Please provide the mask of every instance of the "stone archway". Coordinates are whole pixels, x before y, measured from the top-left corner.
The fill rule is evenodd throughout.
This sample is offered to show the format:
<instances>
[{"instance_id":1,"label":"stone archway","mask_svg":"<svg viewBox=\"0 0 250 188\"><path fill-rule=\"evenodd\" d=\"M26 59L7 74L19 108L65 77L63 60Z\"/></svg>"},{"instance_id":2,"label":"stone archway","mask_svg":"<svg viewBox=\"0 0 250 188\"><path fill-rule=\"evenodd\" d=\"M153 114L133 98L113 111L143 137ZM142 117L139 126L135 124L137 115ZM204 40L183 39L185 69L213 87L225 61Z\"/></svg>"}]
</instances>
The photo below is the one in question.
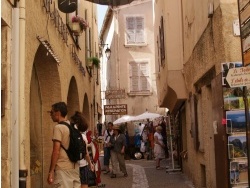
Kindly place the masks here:
<instances>
[{"instance_id":1,"label":"stone archway","mask_svg":"<svg viewBox=\"0 0 250 188\"><path fill-rule=\"evenodd\" d=\"M76 112L74 111L79 111L80 109L79 102L79 98L77 85L75 77L72 77L70 83L68 93L67 99L68 113L68 118L69 118Z\"/></svg>"},{"instance_id":2,"label":"stone archway","mask_svg":"<svg viewBox=\"0 0 250 188\"><path fill-rule=\"evenodd\" d=\"M53 129L53 123L50 117L50 114L46 112L51 109L51 105L56 102L61 101L61 86L57 64L53 57L48 53L46 48L42 45L40 45L37 50L35 56L33 65L31 81L30 86L30 148L30 181L31 187L42 188L49 187L46 181L50 163L50 159L52 147L52 143L51 141Z\"/></svg>"},{"instance_id":3,"label":"stone archway","mask_svg":"<svg viewBox=\"0 0 250 188\"><path fill-rule=\"evenodd\" d=\"M86 93L85 93L84 97L83 106L82 112L89 122L90 122L91 118L90 120L90 110L88 97Z\"/></svg>"}]
</instances>

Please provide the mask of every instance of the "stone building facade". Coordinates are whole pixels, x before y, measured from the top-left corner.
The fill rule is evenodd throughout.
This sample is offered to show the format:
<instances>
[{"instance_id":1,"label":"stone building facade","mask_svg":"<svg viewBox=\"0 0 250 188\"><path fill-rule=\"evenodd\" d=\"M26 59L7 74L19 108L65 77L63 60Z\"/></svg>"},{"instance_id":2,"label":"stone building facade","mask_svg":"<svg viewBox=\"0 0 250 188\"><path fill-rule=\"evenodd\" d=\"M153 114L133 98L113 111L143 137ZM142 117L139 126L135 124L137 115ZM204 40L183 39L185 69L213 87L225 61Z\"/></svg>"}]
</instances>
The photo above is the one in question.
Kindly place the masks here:
<instances>
[{"instance_id":1,"label":"stone building facade","mask_svg":"<svg viewBox=\"0 0 250 188\"><path fill-rule=\"evenodd\" d=\"M100 85L99 69L89 66L88 57L99 57L99 49L96 5L89 2L82 1L78 1L78 7L75 12L68 14L61 12L58 7L58 1L53 0L31 1L2 0L1 2L2 14L1 36L2 58L1 70L2 78L1 83L2 99L1 124L2 144L1 169L2 173L1 182L2 187L18 187L19 181L29 187L49 187L46 181L50 163L50 159L52 148L52 133L54 124L51 119L49 113L52 104L61 101L67 102L68 107L68 119L76 111L81 111L88 119L90 123L90 130L95 131L95 124L101 117L102 112L101 108ZM88 26L82 33L75 32L72 25L72 17L77 15L81 17L88 22Z\"/></svg>"},{"instance_id":2,"label":"stone building facade","mask_svg":"<svg viewBox=\"0 0 250 188\"><path fill-rule=\"evenodd\" d=\"M101 40L110 47L112 53L108 61L105 56L103 59L108 62L103 64L102 71L103 78L102 87L102 91L106 91L118 89L125 90L125 98L104 100L104 104L110 105L111 104L127 104L127 114L136 116L145 112L146 111L157 113L165 115L165 109L158 106L156 85L155 78L155 54L155 50L153 20L153 16L152 1L150 0L143 1L139 0L134 0L129 4L108 9L100 35ZM113 121L120 117L116 115L106 115L106 121ZM128 126L130 135L134 135L134 126Z\"/></svg>"},{"instance_id":3,"label":"stone building facade","mask_svg":"<svg viewBox=\"0 0 250 188\"><path fill-rule=\"evenodd\" d=\"M158 75L157 86L159 106L170 108L171 125L174 129L174 143L178 154L177 161L184 173L188 175L196 187L229 187L229 171L227 149L227 137L225 127L221 122L222 118L226 116L223 107L223 101L221 63L234 62L241 62L241 49L239 36L234 36L233 26L233 22L238 19L238 13L237 0L224 0L202 1L197 0L167 1L154 0L155 8L156 28L160 27L160 32L156 32L155 38L160 41L159 49L161 58L155 57L161 61Z\"/></svg>"}]
</instances>

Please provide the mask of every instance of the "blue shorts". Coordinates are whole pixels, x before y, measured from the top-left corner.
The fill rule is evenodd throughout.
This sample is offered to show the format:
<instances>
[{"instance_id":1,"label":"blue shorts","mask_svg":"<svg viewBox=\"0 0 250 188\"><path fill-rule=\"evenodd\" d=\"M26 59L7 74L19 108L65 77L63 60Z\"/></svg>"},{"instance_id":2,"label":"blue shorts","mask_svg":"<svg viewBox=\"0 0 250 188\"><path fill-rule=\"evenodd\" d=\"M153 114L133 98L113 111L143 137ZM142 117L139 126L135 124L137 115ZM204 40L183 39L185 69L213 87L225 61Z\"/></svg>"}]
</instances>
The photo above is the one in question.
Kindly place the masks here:
<instances>
[{"instance_id":1,"label":"blue shorts","mask_svg":"<svg viewBox=\"0 0 250 188\"><path fill-rule=\"evenodd\" d=\"M81 185L88 185L88 173L89 169L88 166L83 166L85 167L81 167L79 168L80 172L80 177Z\"/></svg>"}]
</instances>

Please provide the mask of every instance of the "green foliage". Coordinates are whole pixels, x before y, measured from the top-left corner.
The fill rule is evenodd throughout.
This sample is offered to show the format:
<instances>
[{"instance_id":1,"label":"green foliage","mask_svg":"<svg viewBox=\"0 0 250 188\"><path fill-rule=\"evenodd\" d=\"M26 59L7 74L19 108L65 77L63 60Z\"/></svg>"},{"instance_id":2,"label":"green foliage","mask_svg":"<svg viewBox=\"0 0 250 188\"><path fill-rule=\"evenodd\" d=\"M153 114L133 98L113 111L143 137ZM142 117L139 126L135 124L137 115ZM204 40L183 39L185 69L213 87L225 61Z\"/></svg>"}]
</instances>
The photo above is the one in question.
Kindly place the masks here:
<instances>
[{"instance_id":1,"label":"green foliage","mask_svg":"<svg viewBox=\"0 0 250 188\"><path fill-rule=\"evenodd\" d=\"M95 57L91 57L87 59L89 60L88 61L92 62L93 65L97 68L99 68L100 64L100 62L99 58Z\"/></svg>"}]
</instances>

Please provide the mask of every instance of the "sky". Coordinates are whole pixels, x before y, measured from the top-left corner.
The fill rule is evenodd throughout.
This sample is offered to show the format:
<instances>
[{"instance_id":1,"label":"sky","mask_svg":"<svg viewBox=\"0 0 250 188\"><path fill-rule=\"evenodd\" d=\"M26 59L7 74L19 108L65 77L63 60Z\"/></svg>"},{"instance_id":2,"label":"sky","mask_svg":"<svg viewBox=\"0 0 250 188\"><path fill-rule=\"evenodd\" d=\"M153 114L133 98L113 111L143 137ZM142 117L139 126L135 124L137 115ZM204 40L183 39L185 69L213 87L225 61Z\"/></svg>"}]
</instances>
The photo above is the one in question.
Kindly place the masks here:
<instances>
[{"instance_id":1,"label":"sky","mask_svg":"<svg viewBox=\"0 0 250 188\"><path fill-rule=\"evenodd\" d=\"M98 17L98 32L99 34L102 26L102 25L105 14L108 7L108 6L101 5L97 5Z\"/></svg>"}]
</instances>

